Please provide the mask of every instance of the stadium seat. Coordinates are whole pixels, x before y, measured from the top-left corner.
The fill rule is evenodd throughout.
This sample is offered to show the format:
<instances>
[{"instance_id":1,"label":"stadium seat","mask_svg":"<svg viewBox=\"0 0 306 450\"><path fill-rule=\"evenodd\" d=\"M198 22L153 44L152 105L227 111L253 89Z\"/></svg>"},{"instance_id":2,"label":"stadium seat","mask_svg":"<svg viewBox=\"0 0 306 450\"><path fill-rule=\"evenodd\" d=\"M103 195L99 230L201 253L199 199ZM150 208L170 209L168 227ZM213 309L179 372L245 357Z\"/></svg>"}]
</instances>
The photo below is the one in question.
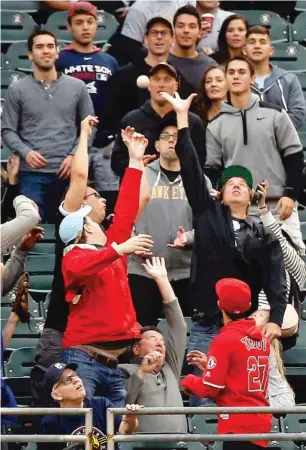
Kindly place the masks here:
<instances>
[{"instance_id":1,"label":"stadium seat","mask_svg":"<svg viewBox=\"0 0 306 450\"><path fill-rule=\"evenodd\" d=\"M41 315L38 303L34 301L32 297L29 294L28 299L28 301L29 311L34 318L42 317L41 316ZM9 301L9 303L3 304L1 301L1 317L4 319L8 319L12 309L12 304L13 300L10 296ZM6 296L7 300L8 296Z\"/></svg>"},{"instance_id":2,"label":"stadium seat","mask_svg":"<svg viewBox=\"0 0 306 450\"><path fill-rule=\"evenodd\" d=\"M301 316L302 320L306 321L306 299L304 299L304 300L301 304Z\"/></svg>"},{"instance_id":3,"label":"stadium seat","mask_svg":"<svg viewBox=\"0 0 306 450\"><path fill-rule=\"evenodd\" d=\"M296 3L295 10L298 11L306 11L306 1L304 0L298 0Z\"/></svg>"},{"instance_id":4,"label":"stadium seat","mask_svg":"<svg viewBox=\"0 0 306 450\"><path fill-rule=\"evenodd\" d=\"M301 226L301 230L304 243L305 241L306 243L306 223L301 223L300 226Z\"/></svg>"},{"instance_id":5,"label":"stadium seat","mask_svg":"<svg viewBox=\"0 0 306 450\"><path fill-rule=\"evenodd\" d=\"M53 273L54 269L55 260L55 256L56 255L52 254L44 255L30 255L26 258L25 265L25 271L29 272L31 274Z\"/></svg>"},{"instance_id":6,"label":"stadium seat","mask_svg":"<svg viewBox=\"0 0 306 450\"><path fill-rule=\"evenodd\" d=\"M8 70L2 70L1 75L1 98L5 99L5 93L10 84L13 83L26 76L24 73L18 71Z\"/></svg>"},{"instance_id":7,"label":"stadium seat","mask_svg":"<svg viewBox=\"0 0 306 450\"><path fill-rule=\"evenodd\" d=\"M260 25L265 26L270 28L271 38L272 36L272 42L288 42L289 33L288 31L289 25L287 21L280 17L277 13L269 11L255 10L239 10L234 13L245 16L248 20L250 25Z\"/></svg>"},{"instance_id":8,"label":"stadium seat","mask_svg":"<svg viewBox=\"0 0 306 450\"><path fill-rule=\"evenodd\" d=\"M305 415L299 414L287 414L285 417L280 419L283 427L284 427L284 432L287 433L306 433L306 419ZM306 438L305 441L299 441L300 445L302 442L305 446L306 442Z\"/></svg>"},{"instance_id":9,"label":"stadium seat","mask_svg":"<svg viewBox=\"0 0 306 450\"><path fill-rule=\"evenodd\" d=\"M16 349L12 352L9 359L5 365L5 372L7 377L18 377L29 376L31 369L35 364L35 359L34 361L36 351L36 347L21 347L23 348Z\"/></svg>"},{"instance_id":10,"label":"stadium seat","mask_svg":"<svg viewBox=\"0 0 306 450\"><path fill-rule=\"evenodd\" d=\"M29 253L30 255L33 254L39 255L46 254L53 255L55 252L55 244L53 243L49 243L39 242L31 249Z\"/></svg>"},{"instance_id":11,"label":"stadium seat","mask_svg":"<svg viewBox=\"0 0 306 450\"><path fill-rule=\"evenodd\" d=\"M2 43L11 43L28 39L29 35L37 29L37 25L31 16L25 12L7 11L1 11L1 37Z\"/></svg>"},{"instance_id":12,"label":"stadium seat","mask_svg":"<svg viewBox=\"0 0 306 450\"><path fill-rule=\"evenodd\" d=\"M70 42L71 40L71 33L67 29L67 13L64 11L58 11L60 12L55 12L49 16L47 23L45 24L43 28L48 30L54 32L59 40ZM98 29L95 38L95 43L104 43L113 35L117 28L118 24L114 16L109 13L100 11L98 17Z\"/></svg>"},{"instance_id":13,"label":"stadium seat","mask_svg":"<svg viewBox=\"0 0 306 450\"><path fill-rule=\"evenodd\" d=\"M167 323L165 318L164 318L159 321L157 326L159 327L162 332L163 333L164 333L166 337L167 333ZM188 343L190 334L192 323L192 321L190 317L185 317L185 319L187 326L187 345Z\"/></svg>"},{"instance_id":14,"label":"stadium seat","mask_svg":"<svg viewBox=\"0 0 306 450\"><path fill-rule=\"evenodd\" d=\"M298 78L300 82L301 86L304 92L305 90L306 92L306 72L305 70L305 72L296 73L296 75ZM306 67L305 69L306 70Z\"/></svg>"},{"instance_id":15,"label":"stadium seat","mask_svg":"<svg viewBox=\"0 0 306 450\"><path fill-rule=\"evenodd\" d=\"M301 222L306 222L306 208L298 210L299 216L300 223Z\"/></svg>"},{"instance_id":16,"label":"stadium seat","mask_svg":"<svg viewBox=\"0 0 306 450\"><path fill-rule=\"evenodd\" d=\"M34 300L38 303L44 302L46 298L46 295L51 291L53 279L53 274L47 274L43 273L45 274L40 274L30 275L30 287L29 291Z\"/></svg>"},{"instance_id":17,"label":"stadium seat","mask_svg":"<svg viewBox=\"0 0 306 450\"><path fill-rule=\"evenodd\" d=\"M305 61L306 59L306 49L301 45L297 43L278 43L274 45L275 51L270 60L276 65L286 70L296 72L300 71L305 73L306 69Z\"/></svg>"},{"instance_id":18,"label":"stadium seat","mask_svg":"<svg viewBox=\"0 0 306 450\"><path fill-rule=\"evenodd\" d=\"M194 415L190 420L190 429L193 434L215 434L217 427L217 422L218 420L217 415L208 415ZM213 440L208 442L206 441L201 442L201 445L205 445L214 450L222 450L223 446L221 442L214 442Z\"/></svg>"},{"instance_id":19,"label":"stadium seat","mask_svg":"<svg viewBox=\"0 0 306 450\"><path fill-rule=\"evenodd\" d=\"M306 321L300 319L299 331L299 335L297 341L296 346L288 350L284 351L282 355L285 367L286 375L306 375Z\"/></svg>"},{"instance_id":20,"label":"stadium seat","mask_svg":"<svg viewBox=\"0 0 306 450\"><path fill-rule=\"evenodd\" d=\"M19 322L17 325L16 330L8 345L7 350L12 350L17 349L21 347L36 347L39 338L44 326L44 320L41 318L33 318L30 322L30 327L28 324ZM5 327L7 320L5 319L1 319L1 330Z\"/></svg>"},{"instance_id":21,"label":"stadium seat","mask_svg":"<svg viewBox=\"0 0 306 450\"><path fill-rule=\"evenodd\" d=\"M44 236L42 242L54 242L55 240L55 225L53 224L45 224L43 223L39 225L43 228L44 228Z\"/></svg>"},{"instance_id":22,"label":"stadium seat","mask_svg":"<svg viewBox=\"0 0 306 450\"><path fill-rule=\"evenodd\" d=\"M292 32L293 40L296 41L301 42L301 43L306 41L306 11L297 16L292 26Z\"/></svg>"},{"instance_id":23,"label":"stadium seat","mask_svg":"<svg viewBox=\"0 0 306 450\"><path fill-rule=\"evenodd\" d=\"M49 292L46 296L44 301L40 303L41 309L41 313L44 318L48 317L47 316L48 309L51 297L51 292Z\"/></svg>"},{"instance_id":24,"label":"stadium seat","mask_svg":"<svg viewBox=\"0 0 306 450\"><path fill-rule=\"evenodd\" d=\"M29 13L33 13L38 11L39 5L39 1L29 1L25 0L21 1L16 1L8 0L4 1L2 0L1 3L1 10L4 11L10 11L19 12L23 11Z\"/></svg>"},{"instance_id":25,"label":"stadium seat","mask_svg":"<svg viewBox=\"0 0 306 450\"><path fill-rule=\"evenodd\" d=\"M27 42L15 42L10 45L6 53L3 57L3 67L6 69L23 71L24 72L33 72L33 66L32 62L28 58L28 51Z\"/></svg>"},{"instance_id":26,"label":"stadium seat","mask_svg":"<svg viewBox=\"0 0 306 450\"><path fill-rule=\"evenodd\" d=\"M168 449L177 450L175 449L182 450L207 450L198 442L186 442L182 441L164 442L159 442L155 441L153 442L149 442L145 440L146 433L134 433L137 435L144 435L144 440L140 442L121 442L119 445L120 450L132 450L138 448L147 450Z\"/></svg>"},{"instance_id":27,"label":"stadium seat","mask_svg":"<svg viewBox=\"0 0 306 450\"><path fill-rule=\"evenodd\" d=\"M1 140L1 163L6 163L8 160L13 154L9 149L4 143L2 139Z\"/></svg>"}]
</instances>

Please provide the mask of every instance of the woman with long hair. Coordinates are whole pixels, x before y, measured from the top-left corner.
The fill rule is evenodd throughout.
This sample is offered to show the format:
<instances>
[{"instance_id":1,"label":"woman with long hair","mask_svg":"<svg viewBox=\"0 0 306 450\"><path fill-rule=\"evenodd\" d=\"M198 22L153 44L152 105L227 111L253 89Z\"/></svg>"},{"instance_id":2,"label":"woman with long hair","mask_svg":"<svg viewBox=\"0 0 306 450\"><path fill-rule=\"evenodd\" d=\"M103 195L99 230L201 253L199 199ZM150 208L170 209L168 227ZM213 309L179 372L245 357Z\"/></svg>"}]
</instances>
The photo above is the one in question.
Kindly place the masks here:
<instances>
[{"instance_id":1,"label":"woman with long hair","mask_svg":"<svg viewBox=\"0 0 306 450\"><path fill-rule=\"evenodd\" d=\"M221 27L218 38L218 51L210 55L211 59L212 58L219 64L225 65L231 58L238 55L242 55L242 50L245 43L246 37L246 33L249 27L249 24L246 17L236 14L234 14L225 19Z\"/></svg>"},{"instance_id":2,"label":"woman with long hair","mask_svg":"<svg viewBox=\"0 0 306 450\"><path fill-rule=\"evenodd\" d=\"M222 101L226 99L227 93L227 85L225 77L225 72L222 66L218 67L211 67L205 72L201 81L201 86L197 96L194 102L195 112L199 115L203 122L205 126L216 116L220 113Z\"/></svg>"}]
</instances>

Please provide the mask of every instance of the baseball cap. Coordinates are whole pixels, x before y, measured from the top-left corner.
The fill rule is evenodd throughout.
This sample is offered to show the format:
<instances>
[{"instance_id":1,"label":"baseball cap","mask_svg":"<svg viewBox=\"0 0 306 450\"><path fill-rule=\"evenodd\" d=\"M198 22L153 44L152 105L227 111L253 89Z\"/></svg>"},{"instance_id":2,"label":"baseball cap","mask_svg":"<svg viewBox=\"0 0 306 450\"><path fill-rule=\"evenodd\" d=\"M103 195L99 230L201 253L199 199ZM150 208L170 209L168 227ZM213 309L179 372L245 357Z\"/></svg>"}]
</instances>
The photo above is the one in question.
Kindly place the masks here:
<instances>
[{"instance_id":1,"label":"baseball cap","mask_svg":"<svg viewBox=\"0 0 306 450\"><path fill-rule=\"evenodd\" d=\"M171 65L166 62L160 62L150 70L149 74L149 78L154 75L159 71L162 70L166 70L171 76L177 80L178 80L178 75L176 69Z\"/></svg>"},{"instance_id":2,"label":"baseball cap","mask_svg":"<svg viewBox=\"0 0 306 450\"><path fill-rule=\"evenodd\" d=\"M89 2L74 2L69 6L68 13L68 18L71 18L76 15L82 13L91 15L96 18L97 18L97 8Z\"/></svg>"},{"instance_id":3,"label":"baseball cap","mask_svg":"<svg viewBox=\"0 0 306 450\"><path fill-rule=\"evenodd\" d=\"M59 234L62 241L67 244L77 237L78 233L83 230L84 224L84 218L91 212L92 208L89 204L82 207L82 208L75 212L70 214L63 219L60 225L59 230Z\"/></svg>"},{"instance_id":4,"label":"baseball cap","mask_svg":"<svg viewBox=\"0 0 306 450\"><path fill-rule=\"evenodd\" d=\"M44 379L44 383L43 383L46 390L47 391L51 394L54 385L60 378L65 369L69 369L76 370L78 366L77 364L73 363L67 364L59 363L55 363L50 366L45 374Z\"/></svg>"},{"instance_id":5,"label":"baseball cap","mask_svg":"<svg viewBox=\"0 0 306 450\"><path fill-rule=\"evenodd\" d=\"M163 16L155 16L148 21L146 27L146 32L145 34L147 35L154 24L159 23L163 23L170 29L172 34L173 34L173 28L172 24L168 19Z\"/></svg>"},{"instance_id":6,"label":"baseball cap","mask_svg":"<svg viewBox=\"0 0 306 450\"><path fill-rule=\"evenodd\" d=\"M221 187L231 178L238 177L244 179L250 189L254 188L253 187L253 178L251 172L246 168L242 166L237 165L233 165L228 167L222 172L220 180Z\"/></svg>"},{"instance_id":7,"label":"baseball cap","mask_svg":"<svg viewBox=\"0 0 306 450\"><path fill-rule=\"evenodd\" d=\"M226 278L219 280L216 284L215 288L218 298L219 304L219 308L231 314L240 314L245 312L250 309L251 296L251 292L249 287L247 284L240 280L232 278Z\"/></svg>"}]
</instances>

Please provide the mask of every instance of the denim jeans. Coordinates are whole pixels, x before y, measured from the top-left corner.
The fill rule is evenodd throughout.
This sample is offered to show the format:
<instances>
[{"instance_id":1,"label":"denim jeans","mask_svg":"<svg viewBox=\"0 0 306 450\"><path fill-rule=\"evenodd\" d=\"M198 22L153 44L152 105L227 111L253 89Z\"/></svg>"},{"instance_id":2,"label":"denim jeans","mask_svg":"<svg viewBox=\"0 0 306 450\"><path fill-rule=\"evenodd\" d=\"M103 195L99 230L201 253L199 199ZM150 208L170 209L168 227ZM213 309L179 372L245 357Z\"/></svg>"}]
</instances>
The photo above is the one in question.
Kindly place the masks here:
<instances>
[{"instance_id":1,"label":"denim jeans","mask_svg":"<svg viewBox=\"0 0 306 450\"><path fill-rule=\"evenodd\" d=\"M192 325L191 329L188 347L188 352L194 350L198 350L206 354L214 337L219 333L221 327L218 325L211 325L205 326L196 322ZM215 399L201 398L194 396L190 396L190 406L194 407L206 405L207 406L215 401L213 400ZM202 371L196 367L192 367L192 373L199 376L202 376Z\"/></svg>"},{"instance_id":2,"label":"denim jeans","mask_svg":"<svg viewBox=\"0 0 306 450\"><path fill-rule=\"evenodd\" d=\"M112 402L115 407L123 407L125 404L126 392L119 367L115 368L108 368L86 353L80 350L72 348L67 348L61 352L60 361L66 364L73 363L78 364L77 372L82 380L87 396L93 396L98 395L106 397Z\"/></svg>"},{"instance_id":3,"label":"denim jeans","mask_svg":"<svg viewBox=\"0 0 306 450\"><path fill-rule=\"evenodd\" d=\"M48 173L28 172L20 172L19 179L20 193L31 199L38 205L41 218L43 223L49 222L50 223L55 223L55 218L64 193L69 184L69 180L61 180L54 174Z\"/></svg>"}]
</instances>

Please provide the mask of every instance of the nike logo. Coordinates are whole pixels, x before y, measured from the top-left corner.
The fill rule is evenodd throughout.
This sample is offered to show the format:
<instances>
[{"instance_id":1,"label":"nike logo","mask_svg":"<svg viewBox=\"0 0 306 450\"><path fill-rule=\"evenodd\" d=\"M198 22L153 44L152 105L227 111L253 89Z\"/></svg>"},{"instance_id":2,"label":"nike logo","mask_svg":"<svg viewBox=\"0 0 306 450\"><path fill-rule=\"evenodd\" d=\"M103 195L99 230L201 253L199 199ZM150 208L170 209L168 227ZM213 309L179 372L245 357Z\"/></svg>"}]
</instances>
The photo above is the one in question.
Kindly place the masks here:
<instances>
[{"instance_id":1,"label":"nike logo","mask_svg":"<svg viewBox=\"0 0 306 450\"><path fill-rule=\"evenodd\" d=\"M261 120L267 118L265 117L260 117L262 118L257 118L257 120Z\"/></svg>"},{"instance_id":2,"label":"nike logo","mask_svg":"<svg viewBox=\"0 0 306 450\"><path fill-rule=\"evenodd\" d=\"M84 60L88 60L92 59L92 57L84 57Z\"/></svg>"}]
</instances>

